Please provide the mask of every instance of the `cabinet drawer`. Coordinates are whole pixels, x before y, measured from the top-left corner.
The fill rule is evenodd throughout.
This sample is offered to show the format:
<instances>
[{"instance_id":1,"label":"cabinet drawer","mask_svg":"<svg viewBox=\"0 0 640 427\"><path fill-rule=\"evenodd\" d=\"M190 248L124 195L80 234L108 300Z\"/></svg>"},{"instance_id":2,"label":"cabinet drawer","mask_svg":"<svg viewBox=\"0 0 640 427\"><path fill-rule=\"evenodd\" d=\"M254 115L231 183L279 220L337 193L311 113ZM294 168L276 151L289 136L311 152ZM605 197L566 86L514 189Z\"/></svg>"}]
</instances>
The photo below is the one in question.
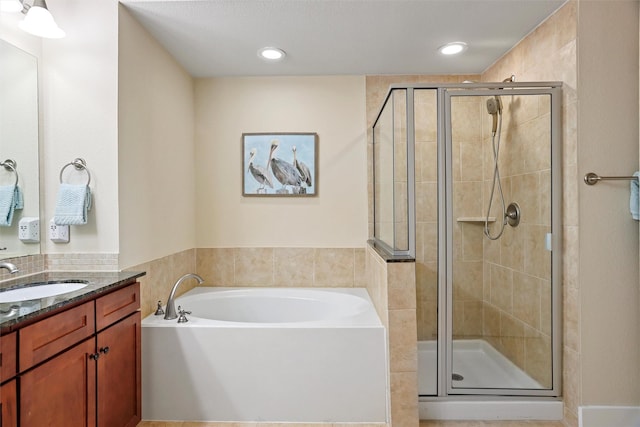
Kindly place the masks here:
<instances>
[{"instance_id":1,"label":"cabinet drawer","mask_svg":"<svg viewBox=\"0 0 640 427\"><path fill-rule=\"evenodd\" d=\"M84 304L52 316L19 330L19 367L20 373L90 336L95 332L94 309L94 302L90 301Z\"/></svg>"},{"instance_id":2,"label":"cabinet drawer","mask_svg":"<svg viewBox=\"0 0 640 427\"><path fill-rule=\"evenodd\" d=\"M134 312L140 308L140 290L139 283L136 283L101 297L96 300L96 324L97 330L101 330Z\"/></svg>"},{"instance_id":3,"label":"cabinet drawer","mask_svg":"<svg viewBox=\"0 0 640 427\"><path fill-rule=\"evenodd\" d=\"M16 332L13 332L4 336L0 337L0 382L3 382L16 375L16 359L17 355L16 342Z\"/></svg>"}]
</instances>

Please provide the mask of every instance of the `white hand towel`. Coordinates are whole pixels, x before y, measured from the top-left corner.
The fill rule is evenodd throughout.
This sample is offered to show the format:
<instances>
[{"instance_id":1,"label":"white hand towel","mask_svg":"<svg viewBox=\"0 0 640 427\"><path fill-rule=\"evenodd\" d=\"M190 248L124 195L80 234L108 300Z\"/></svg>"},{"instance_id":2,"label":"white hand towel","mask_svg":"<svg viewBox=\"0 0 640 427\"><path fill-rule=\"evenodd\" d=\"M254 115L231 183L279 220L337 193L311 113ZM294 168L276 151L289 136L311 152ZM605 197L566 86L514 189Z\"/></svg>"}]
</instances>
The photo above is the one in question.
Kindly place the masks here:
<instances>
[{"instance_id":1,"label":"white hand towel","mask_svg":"<svg viewBox=\"0 0 640 427\"><path fill-rule=\"evenodd\" d=\"M87 214L91 207L91 192L89 186L85 185L75 185L62 183L60 186L54 216L54 223L57 225L81 225L87 223Z\"/></svg>"},{"instance_id":2,"label":"white hand towel","mask_svg":"<svg viewBox=\"0 0 640 427\"><path fill-rule=\"evenodd\" d=\"M18 186L14 185L5 185L0 187L0 226L4 226L8 227L11 226L15 209L23 209L24 204L22 192Z\"/></svg>"}]
</instances>

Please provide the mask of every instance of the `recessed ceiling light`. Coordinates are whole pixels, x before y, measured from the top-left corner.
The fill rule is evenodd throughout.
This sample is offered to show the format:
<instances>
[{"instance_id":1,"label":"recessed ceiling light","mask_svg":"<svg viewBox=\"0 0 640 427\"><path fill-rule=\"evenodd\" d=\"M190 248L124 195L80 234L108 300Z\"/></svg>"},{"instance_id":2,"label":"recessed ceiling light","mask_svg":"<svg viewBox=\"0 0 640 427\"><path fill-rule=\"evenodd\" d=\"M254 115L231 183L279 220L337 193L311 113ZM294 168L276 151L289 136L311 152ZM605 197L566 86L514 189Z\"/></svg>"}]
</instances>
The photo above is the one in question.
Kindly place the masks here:
<instances>
[{"instance_id":1,"label":"recessed ceiling light","mask_svg":"<svg viewBox=\"0 0 640 427\"><path fill-rule=\"evenodd\" d=\"M438 49L441 54L448 55L453 55L458 54L466 50L467 48L467 44L463 42L452 42L446 44L442 46Z\"/></svg>"},{"instance_id":2,"label":"recessed ceiling light","mask_svg":"<svg viewBox=\"0 0 640 427\"><path fill-rule=\"evenodd\" d=\"M258 50L258 56L262 59L269 62L274 62L282 60L287 54L281 49L274 47L266 47Z\"/></svg>"}]
</instances>

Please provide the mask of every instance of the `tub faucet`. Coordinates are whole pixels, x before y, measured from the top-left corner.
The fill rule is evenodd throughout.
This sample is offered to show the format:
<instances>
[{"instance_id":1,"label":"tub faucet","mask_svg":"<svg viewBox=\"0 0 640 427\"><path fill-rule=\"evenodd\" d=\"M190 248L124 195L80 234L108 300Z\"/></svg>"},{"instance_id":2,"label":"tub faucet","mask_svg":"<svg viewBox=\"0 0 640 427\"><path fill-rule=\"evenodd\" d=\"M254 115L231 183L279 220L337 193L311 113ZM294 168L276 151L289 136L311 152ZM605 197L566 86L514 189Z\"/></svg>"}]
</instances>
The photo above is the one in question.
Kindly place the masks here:
<instances>
[{"instance_id":1,"label":"tub faucet","mask_svg":"<svg viewBox=\"0 0 640 427\"><path fill-rule=\"evenodd\" d=\"M8 262L0 262L0 268L3 268L9 271L10 274L14 274L19 272L19 270L16 266L15 264Z\"/></svg>"},{"instance_id":2,"label":"tub faucet","mask_svg":"<svg viewBox=\"0 0 640 427\"><path fill-rule=\"evenodd\" d=\"M169 320L176 319L178 316L176 311L174 297L177 289L180 284L185 280L189 278L195 278L200 285L205 281L199 275L192 273L188 273L179 278L173 287L170 293L167 301L164 319Z\"/></svg>"}]
</instances>

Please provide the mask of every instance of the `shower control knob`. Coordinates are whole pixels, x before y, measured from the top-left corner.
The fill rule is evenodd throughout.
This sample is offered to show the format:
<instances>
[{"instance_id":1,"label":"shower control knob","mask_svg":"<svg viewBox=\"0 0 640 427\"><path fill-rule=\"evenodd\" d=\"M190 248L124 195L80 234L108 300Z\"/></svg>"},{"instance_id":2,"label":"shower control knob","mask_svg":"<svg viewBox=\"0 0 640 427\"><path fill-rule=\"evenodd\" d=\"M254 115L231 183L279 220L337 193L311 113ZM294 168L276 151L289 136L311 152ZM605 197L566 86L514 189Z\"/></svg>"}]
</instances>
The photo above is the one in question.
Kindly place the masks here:
<instances>
[{"instance_id":1,"label":"shower control knob","mask_svg":"<svg viewBox=\"0 0 640 427\"><path fill-rule=\"evenodd\" d=\"M515 202L511 202L513 203L509 204L505 212L505 217L508 223L511 227L515 227L519 225L521 214L519 205Z\"/></svg>"}]
</instances>

